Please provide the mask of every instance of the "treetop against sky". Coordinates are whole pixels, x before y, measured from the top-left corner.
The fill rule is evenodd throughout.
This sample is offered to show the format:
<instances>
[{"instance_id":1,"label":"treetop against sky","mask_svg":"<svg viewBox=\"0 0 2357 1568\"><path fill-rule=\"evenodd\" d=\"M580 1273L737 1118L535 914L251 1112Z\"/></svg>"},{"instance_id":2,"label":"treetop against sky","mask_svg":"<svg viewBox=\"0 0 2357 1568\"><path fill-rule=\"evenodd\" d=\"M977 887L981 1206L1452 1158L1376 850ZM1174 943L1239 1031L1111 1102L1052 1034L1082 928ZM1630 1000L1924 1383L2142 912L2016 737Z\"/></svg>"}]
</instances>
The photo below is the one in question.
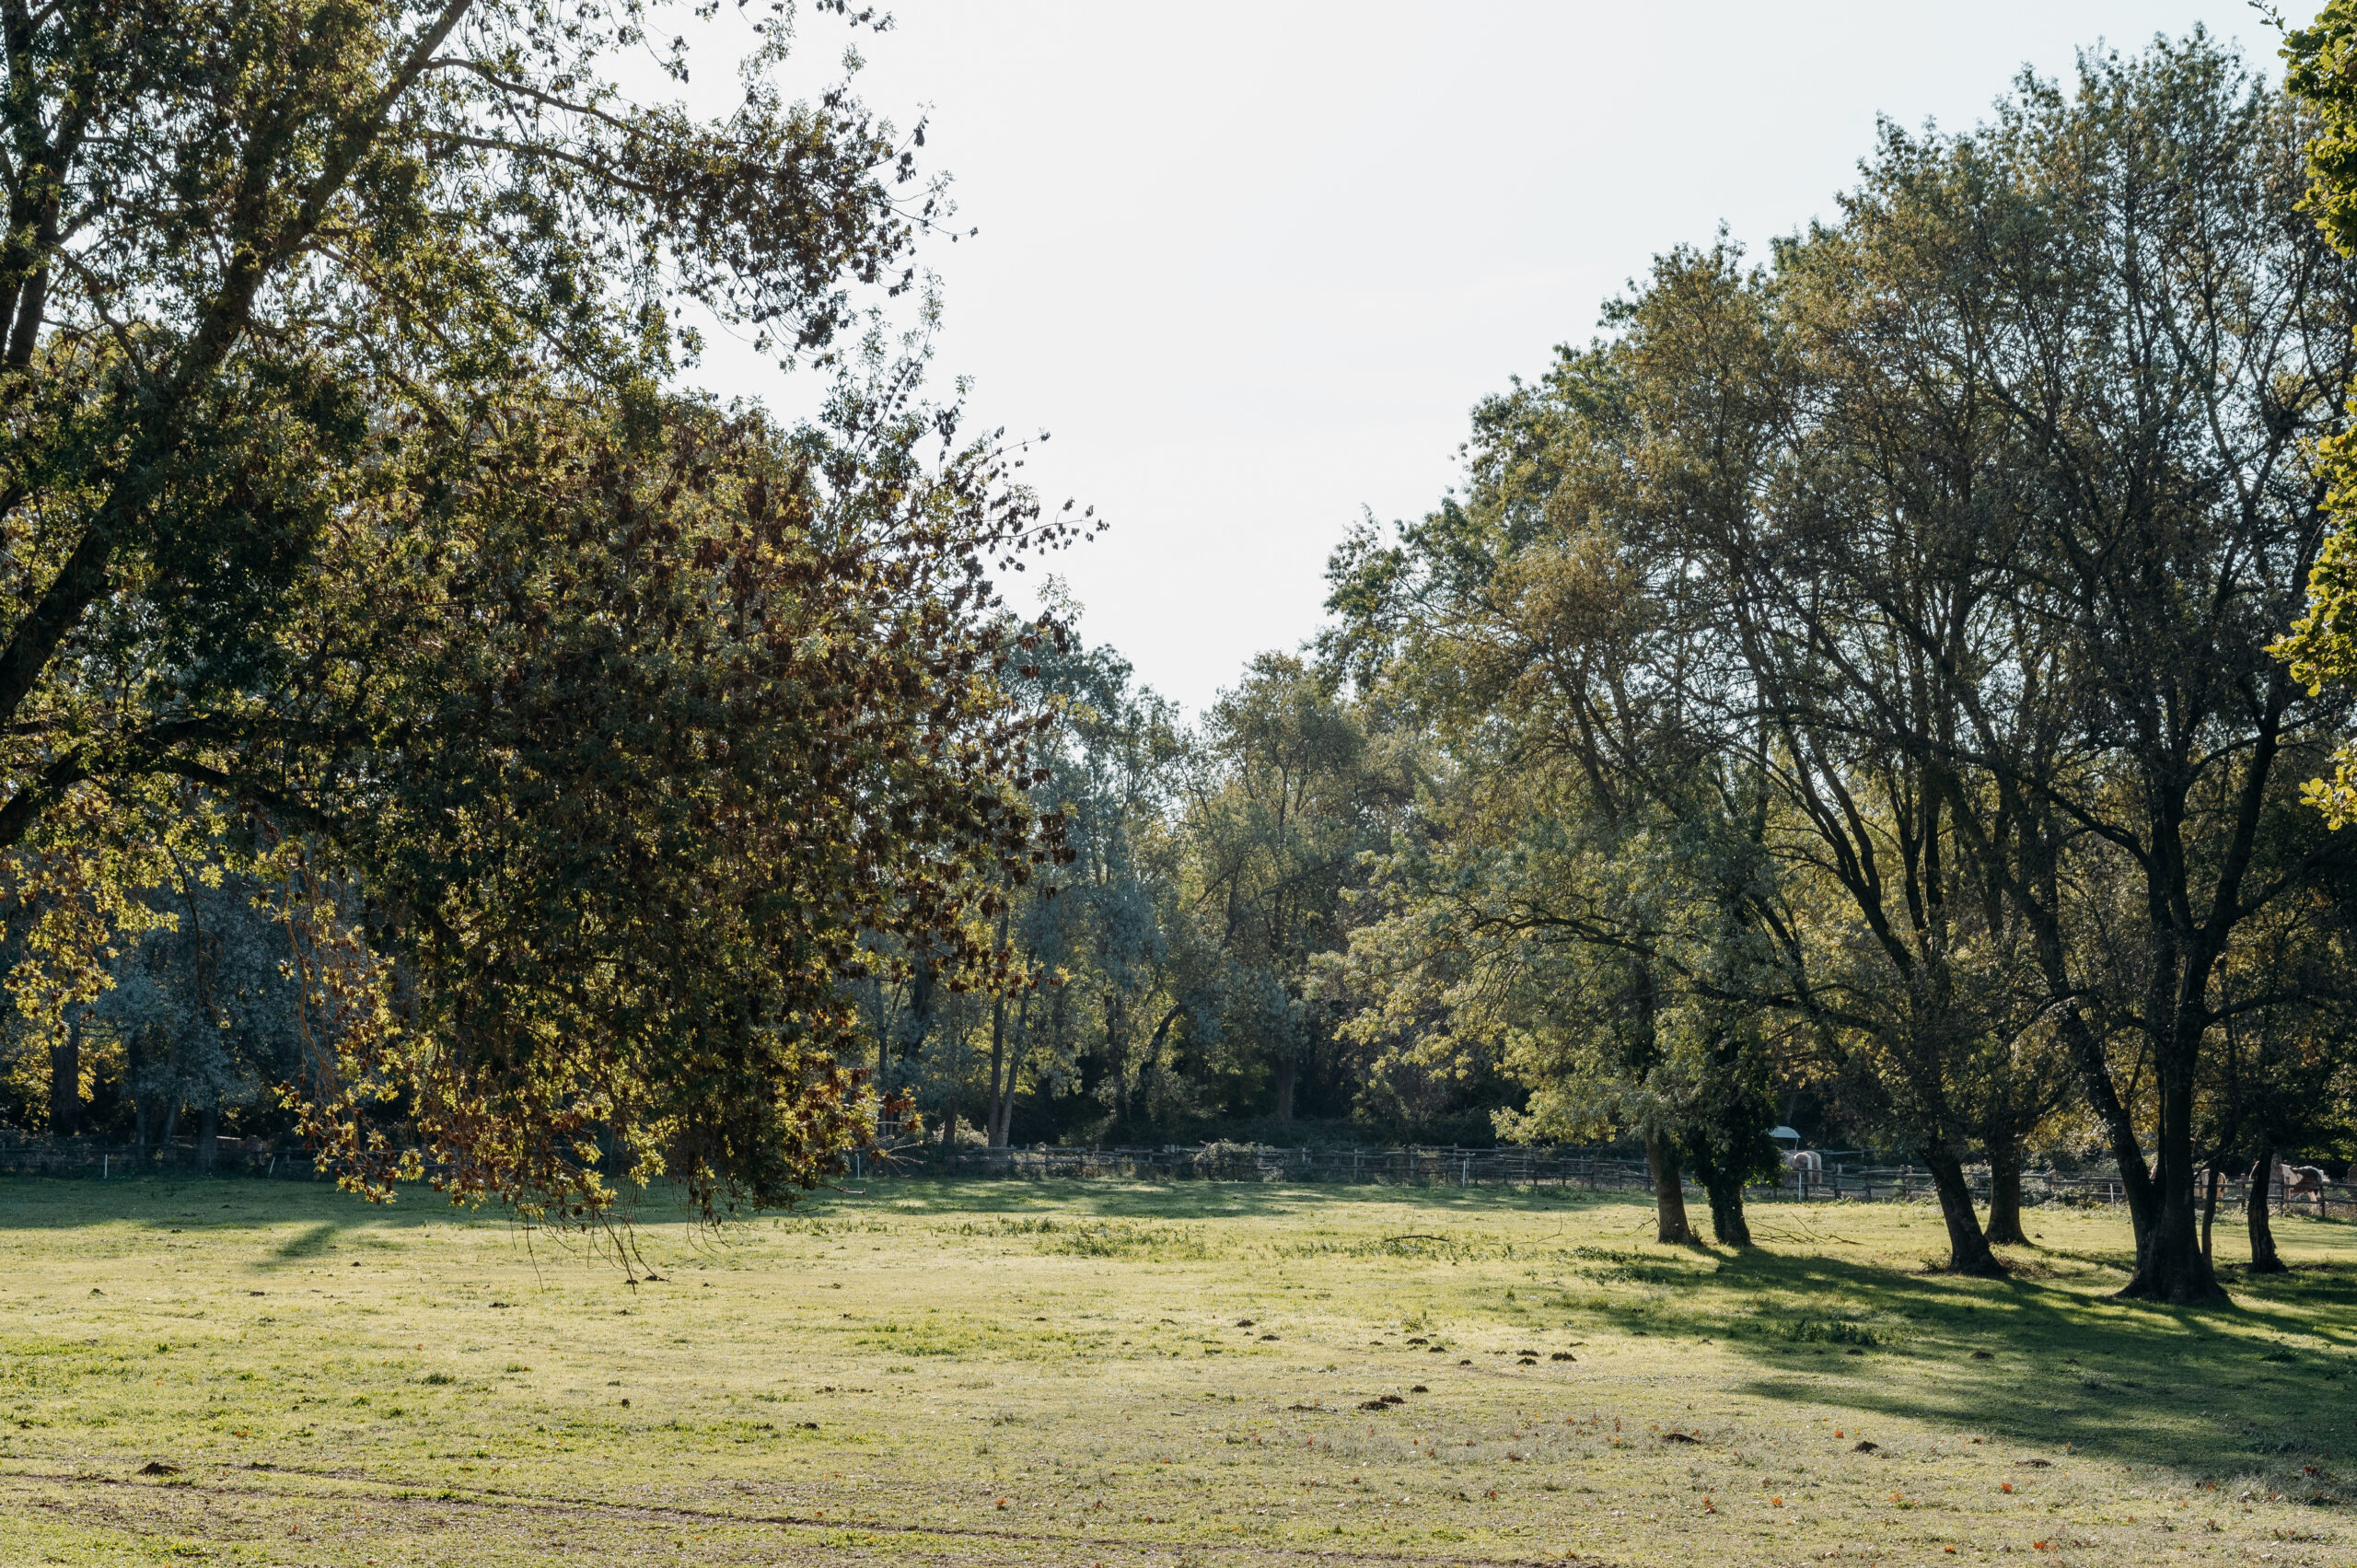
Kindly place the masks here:
<instances>
[{"instance_id":1,"label":"treetop against sky","mask_svg":"<svg viewBox=\"0 0 2357 1568\"><path fill-rule=\"evenodd\" d=\"M1110 534L1055 563L1087 612L1090 639L1116 641L1148 684L1201 712L1258 651L1292 648L1320 625L1325 555L1362 512L1414 519L1457 482L1469 409L1515 374L1542 374L1556 343L1587 339L1605 303L1672 244L1707 241L1723 221L1752 251L1834 211L1882 117L1956 130L1981 120L2021 67L2067 76L2077 50L2105 42L2130 52L2201 23L2272 71L2274 37L2241 0L2011 0L1969 7L1834 0L1656 7L1530 0L1468 6L1423 3L1140 7L901 0L889 33L860 37L862 98L904 127L927 122L927 159L952 174L960 243L922 249L946 286L939 363L972 377L978 424L1054 434L1025 472L1051 501L1074 495L1114 520ZM794 397L764 358L716 337L702 378L724 392ZM831 64L840 35L806 21L804 71Z\"/></svg>"}]
</instances>

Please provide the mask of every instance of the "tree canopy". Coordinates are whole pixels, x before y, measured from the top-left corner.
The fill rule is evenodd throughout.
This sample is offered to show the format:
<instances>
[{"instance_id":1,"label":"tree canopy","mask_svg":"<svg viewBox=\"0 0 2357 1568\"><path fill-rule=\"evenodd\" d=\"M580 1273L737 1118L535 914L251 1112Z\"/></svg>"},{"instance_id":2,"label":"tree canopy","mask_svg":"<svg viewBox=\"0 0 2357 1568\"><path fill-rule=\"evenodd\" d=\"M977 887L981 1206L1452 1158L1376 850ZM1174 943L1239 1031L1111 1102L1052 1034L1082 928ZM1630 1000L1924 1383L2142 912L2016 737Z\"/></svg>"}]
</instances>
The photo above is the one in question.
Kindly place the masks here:
<instances>
[{"instance_id":1,"label":"tree canopy","mask_svg":"<svg viewBox=\"0 0 2357 1568\"><path fill-rule=\"evenodd\" d=\"M6 343L0 358L0 516L11 573L0 672L0 846L12 846L34 951L16 991L55 1028L100 988L94 937L191 838L273 883L303 999L305 1125L354 1181L377 1191L400 1169L384 1122L397 1118L454 1190L594 1219L615 1168L680 1173L700 1205L774 1202L830 1168L869 1114L837 1051L865 933L950 934L1062 852L1023 799L1037 723L996 678L1058 634L998 614L985 566L1069 531L1006 482L1002 454L961 440L868 305L910 288L911 243L946 210L912 153L841 86L795 102L778 85L797 22L790 7L744 14L752 41L715 113L631 99L611 76L624 52L653 48L675 90L691 64L640 5L329 4L20 6L6 18ZM709 319L827 377L835 390L802 423L706 406L668 389L696 350ZM176 805L192 784L213 804L200 823Z\"/></svg>"}]
</instances>

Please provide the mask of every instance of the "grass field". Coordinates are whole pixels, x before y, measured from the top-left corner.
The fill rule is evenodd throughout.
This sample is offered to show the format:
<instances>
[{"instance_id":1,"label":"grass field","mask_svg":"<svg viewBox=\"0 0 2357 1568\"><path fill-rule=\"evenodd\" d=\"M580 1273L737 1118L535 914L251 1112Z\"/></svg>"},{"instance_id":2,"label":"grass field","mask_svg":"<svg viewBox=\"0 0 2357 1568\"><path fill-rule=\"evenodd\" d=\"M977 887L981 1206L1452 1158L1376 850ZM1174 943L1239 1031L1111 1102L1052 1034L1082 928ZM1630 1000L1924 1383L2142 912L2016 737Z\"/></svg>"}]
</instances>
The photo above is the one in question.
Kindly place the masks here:
<instances>
[{"instance_id":1,"label":"grass field","mask_svg":"<svg viewBox=\"0 0 2357 1568\"><path fill-rule=\"evenodd\" d=\"M1765 1247L1746 1255L1653 1246L1647 1210L1627 1198L1251 1186L875 1182L716 1237L650 1218L638 1238L659 1279L631 1287L612 1263L422 1196L387 1211L291 1183L0 1181L0 1564L217 1562L275 1564L771 1563L1277 1564L1296 1562L1949 1563L2005 1556L2044 1564L2357 1563L2357 1225L2282 1220L2290 1279L2233 1283L2237 1310L2171 1311L2111 1304L2128 1237L2115 1214L2040 1212L2014 1283L1957 1281L1924 1272L1942 1233L1932 1211L1880 1204L1756 1211Z\"/></svg>"}]
</instances>

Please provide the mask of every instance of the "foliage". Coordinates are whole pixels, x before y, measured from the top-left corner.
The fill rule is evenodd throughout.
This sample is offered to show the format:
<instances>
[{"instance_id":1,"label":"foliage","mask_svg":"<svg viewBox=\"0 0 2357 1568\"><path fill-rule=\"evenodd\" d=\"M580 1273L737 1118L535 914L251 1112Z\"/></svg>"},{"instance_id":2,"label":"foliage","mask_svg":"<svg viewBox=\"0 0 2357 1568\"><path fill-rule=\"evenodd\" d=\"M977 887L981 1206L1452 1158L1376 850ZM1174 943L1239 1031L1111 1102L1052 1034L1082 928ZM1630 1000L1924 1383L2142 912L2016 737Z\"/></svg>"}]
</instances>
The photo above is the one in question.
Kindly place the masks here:
<instances>
[{"instance_id":1,"label":"foliage","mask_svg":"<svg viewBox=\"0 0 2357 1568\"><path fill-rule=\"evenodd\" d=\"M863 1125L842 987L877 961L871 934L934 945L952 966L990 964L971 925L1062 851L1034 841L1027 739L1045 716L1015 709L1000 681L1039 636L987 615L981 555L1028 523L1028 504L996 496L978 459L924 467L919 420L781 433L758 417L674 406L659 432L528 409L482 434L494 476L426 529L382 541L412 557L400 604L377 590L367 658L333 647L344 601L330 595L315 625L322 690L357 673L338 732L366 729L366 746L286 758L287 772L317 782L300 794L243 784L263 805L321 825L324 851L350 856L368 894L370 940L327 947L308 976L322 1006L349 1009L333 1082L308 1130L377 1179L391 1172L363 1108L390 1095L460 1190L576 1208L605 1202L597 1165L679 1173L699 1202L774 1202L827 1170ZM369 970L376 950L400 956L405 982ZM355 596L377 579L366 568L335 587Z\"/></svg>"},{"instance_id":2,"label":"foliage","mask_svg":"<svg viewBox=\"0 0 2357 1568\"><path fill-rule=\"evenodd\" d=\"M722 114L631 99L610 77L618 58L658 39L642 6L275 1L221 6L44 7L6 29L6 152L12 226L0 265L0 525L7 542L1 821L29 954L11 989L51 1028L105 987L104 944L172 917L149 893L192 847L276 889L271 914L290 932L306 1132L377 1195L415 1138L455 1192L594 1221L619 1169L677 1172L702 1208L781 1201L831 1168L867 1120L841 994L871 937L950 942L1062 851L1021 798L1038 714L1015 712L1001 680L1045 635L994 615L985 564L1069 532L1004 482L1009 457L957 440L957 412L918 396L923 343L895 348L873 310L911 285L910 245L947 211L897 136L839 86L805 103L782 95L795 13L744 14L749 46ZM663 389L696 354L698 312L834 377L824 411L796 424L702 406ZM686 44L656 47L671 87L689 82ZM192 784L203 803L180 820L157 791Z\"/></svg>"},{"instance_id":3,"label":"foliage","mask_svg":"<svg viewBox=\"0 0 2357 1568\"><path fill-rule=\"evenodd\" d=\"M1263 654L1206 714L1194 766L1186 781L1181 916L1214 960L1222 1033L1249 1043L1272 1077L1274 1118L1291 1121L1306 1079L1330 1101L1349 1097L1347 1059L1338 1055L1334 1008L1316 984L1315 966L1348 942L1352 894L1364 880L1364 856L1382 846L1412 797L1417 764L1413 738L1386 726L1379 712L1343 701L1330 680L1294 656ZM1369 1109L1404 1109L1422 1097L1376 1064L1357 1091Z\"/></svg>"},{"instance_id":4,"label":"foliage","mask_svg":"<svg viewBox=\"0 0 2357 1568\"><path fill-rule=\"evenodd\" d=\"M2357 8L2344 0L2328 0L2309 28L2288 30L2282 53L2287 64L2285 86L2316 113L2318 123L2307 148L2309 186L2301 204L2343 258L2357 254ZM2275 649L2313 695L2349 683L2357 667L2357 565L2345 520L2357 509L2357 453L2351 449L2352 432L2345 429L2317 441L2320 477L2328 487L2324 508L2334 520L2308 576L2306 610ZM2334 773L2309 783L2306 796L2336 830L2357 815L2357 756L2346 744L2334 754Z\"/></svg>"},{"instance_id":5,"label":"foliage","mask_svg":"<svg viewBox=\"0 0 2357 1568\"><path fill-rule=\"evenodd\" d=\"M1959 1269L1995 1268L1959 1168L1977 1144L2002 1170L2075 1086L2112 1144L2148 1254L2136 1291L2183 1300L2212 1291L2194 1237L2195 1113L2223 1033L2238 1012L2219 983L2278 908L2329 895L2339 854L2291 814L2289 772L2339 734L2342 705L2304 696L2265 652L2323 537L2313 449L2348 371L2357 293L2293 205L2306 121L2200 33L2137 58L2084 57L2073 91L2026 77L1991 123L1962 137L1886 131L1837 221L1778 245L1771 268L1747 268L1729 244L1670 251L1607 319L1616 334L1482 409L1467 494L1388 542L1364 530L1336 558L1334 659L1434 716L1455 767L1428 848L1402 855L1398 937L1446 972L1417 996L1492 1028L1551 1029L1594 1043L1521 1058L1567 1104L1610 1104L1688 994L1767 1045L1785 1082L1840 1084L1867 1120L1894 1120L1936 1179ZM2346 993L2339 958L2297 971L2305 1007ZM1515 1016L1509 979L1562 946L1585 983L1536 969Z\"/></svg>"}]
</instances>

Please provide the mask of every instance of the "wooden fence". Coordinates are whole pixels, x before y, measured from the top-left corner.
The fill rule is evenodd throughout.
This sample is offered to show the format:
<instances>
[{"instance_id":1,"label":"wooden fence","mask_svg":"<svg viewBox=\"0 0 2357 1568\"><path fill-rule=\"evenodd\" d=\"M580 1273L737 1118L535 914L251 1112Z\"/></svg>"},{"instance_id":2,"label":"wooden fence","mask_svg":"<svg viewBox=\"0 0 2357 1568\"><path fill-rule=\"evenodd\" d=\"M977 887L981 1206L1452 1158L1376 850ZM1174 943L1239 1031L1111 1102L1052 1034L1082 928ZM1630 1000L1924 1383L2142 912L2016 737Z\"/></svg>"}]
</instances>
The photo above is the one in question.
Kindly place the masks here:
<instances>
[{"instance_id":1,"label":"wooden fence","mask_svg":"<svg viewBox=\"0 0 2357 1568\"><path fill-rule=\"evenodd\" d=\"M1550 1149L1433 1147L1330 1149L1230 1144L1157 1147L986 1149L925 1144L895 1148L888 1161L864 1160L862 1175L949 1175L1027 1179L1099 1179L1374 1184L1426 1187L1501 1187L1651 1191L1652 1178L1643 1161L1610 1152ZM1747 1190L1747 1202L1933 1202L1934 1195L1928 1173L1911 1166L1840 1165L1804 1183L1787 1170L1781 1184ZM2118 1206L2125 1200L2117 1178L2026 1174L2022 1195L2025 1205ZM2357 1219L2357 1185L2331 1181L2319 1192L2276 1196L2278 1209ZM2222 1188L2221 1208L2241 1212L2247 1183L2228 1179ZM1967 1170L1977 1202L1988 1202L1989 1172L1980 1167ZM1699 1198L1701 1188L1689 1178L1684 1190Z\"/></svg>"},{"instance_id":2,"label":"wooden fence","mask_svg":"<svg viewBox=\"0 0 2357 1568\"><path fill-rule=\"evenodd\" d=\"M267 1140L217 1139L208 1164L205 1148L192 1139L144 1147L77 1139L39 1139L0 1132L0 1174L98 1179L159 1173L310 1179L315 1173L313 1158L308 1152L276 1146Z\"/></svg>"},{"instance_id":3,"label":"wooden fence","mask_svg":"<svg viewBox=\"0 0 2357 1568\"><path fill-rule=\"evenodd\" d=\"M1442 1187L1651 1191L1652 1179L1643 1160L1608 1150L1426 1146L1387 1148L1318 1148L1225 1144L1152 1147L989 1149L916 1143L858 1157L854 1171L863 1178L931 1175L1029 1180L1108 1179ZM323 1174L309 1154L259 1140L218 1140L209 1165L192 1139L143 1149L84 1140L39 1139L0 1131L0 1173L97 1179L160 1173L308 1179ZM1799 1182L1789 1170L1780 1184L1747 1190L1747 1202L1932 1202L1929 1175L1911 1166L1835 1162L1818 1179ZM2117 1178L2062 1176L2044 1171L2024 1176L2025 1205L2119 1206L2125 1199ZM2279 1182L2273 1195L2276 1211L2357 1219L2357 1184L2328 1181L2322 1190L2285 1195ZM2220 1211L2242 1213L2249 1184L2231 1178L2222 1186ZM1985 1167L1967 1170L1977 1202L1987 1202L1990 1184ZM1699 1201L1701 1190L1689 1179L1685 1191Z\"/></svg>"}]
</instances>

